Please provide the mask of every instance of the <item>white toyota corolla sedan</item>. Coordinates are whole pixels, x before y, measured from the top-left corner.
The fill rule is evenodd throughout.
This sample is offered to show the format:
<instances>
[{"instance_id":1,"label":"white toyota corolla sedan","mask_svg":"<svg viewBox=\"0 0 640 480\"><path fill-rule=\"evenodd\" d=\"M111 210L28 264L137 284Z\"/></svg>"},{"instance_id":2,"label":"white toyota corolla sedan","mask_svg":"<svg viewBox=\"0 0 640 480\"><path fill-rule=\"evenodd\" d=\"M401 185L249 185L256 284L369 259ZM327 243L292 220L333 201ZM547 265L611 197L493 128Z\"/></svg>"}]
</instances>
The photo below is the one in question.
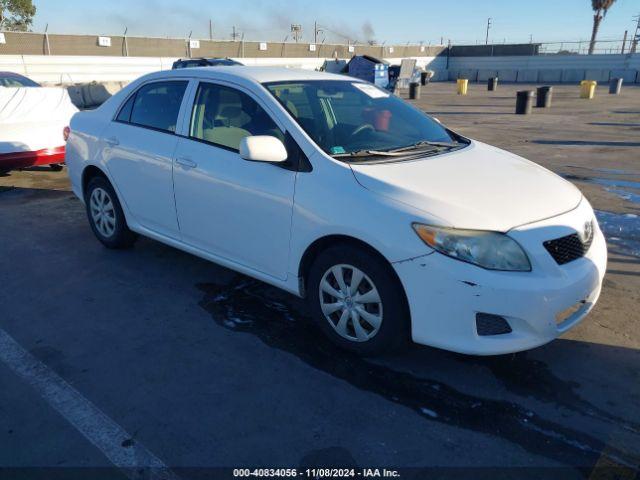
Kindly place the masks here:
<instances>
[{"instance_id":1,"label":"white toyota corolla sedan","mask_svg":"<svg viewBox=\"0 0 640 480\"><path fill-rule=\"evenodd\" d=\"M91 228L99 240L109 248L131 247L139 233L307 298L318 326L338 345L366 355L402 345L405 339L462 353L486 355L519 351L547 343L576 325L591 310L599 296L606 265L606 244L590 204L573 185L538 165L500 149L464 137L392 94L350 77L290 69L233 66L157 72L136 80L96 110L77 113L71 122L65 158L75 194L85 203Z\"/></svg>"}]
</instances>

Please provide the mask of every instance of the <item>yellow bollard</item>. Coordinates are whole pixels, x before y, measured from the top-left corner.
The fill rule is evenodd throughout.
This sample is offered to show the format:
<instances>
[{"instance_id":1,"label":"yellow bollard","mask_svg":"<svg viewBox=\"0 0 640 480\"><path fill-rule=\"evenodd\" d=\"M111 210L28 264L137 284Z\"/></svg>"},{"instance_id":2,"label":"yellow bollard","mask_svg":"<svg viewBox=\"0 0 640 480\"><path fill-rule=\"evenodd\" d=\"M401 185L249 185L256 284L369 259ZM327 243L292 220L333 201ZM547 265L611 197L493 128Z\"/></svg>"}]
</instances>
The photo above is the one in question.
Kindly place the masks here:
<instances>
[{"instance_id":1,"label":"yellow bollard","mask_svg":"<svg viewBox=\"0 0 640 480\"><path fill-rule=\"evenodd\" d=\"M595 94L595 90L597 85L597 81L587 80L583 80L580 84L580 98L589 99L593 99Z\"/></svg>"},{"instance_id":2,"label":"yellow bollard","mask_svg":"<svg viewBox=\"0 0 640 480\"><path fill-rule=\"evenodd\" d=\"M468 79L457 79L457 94L460 95L465 95L467 94L468 84Z\"/></svg>"}]
</instances>

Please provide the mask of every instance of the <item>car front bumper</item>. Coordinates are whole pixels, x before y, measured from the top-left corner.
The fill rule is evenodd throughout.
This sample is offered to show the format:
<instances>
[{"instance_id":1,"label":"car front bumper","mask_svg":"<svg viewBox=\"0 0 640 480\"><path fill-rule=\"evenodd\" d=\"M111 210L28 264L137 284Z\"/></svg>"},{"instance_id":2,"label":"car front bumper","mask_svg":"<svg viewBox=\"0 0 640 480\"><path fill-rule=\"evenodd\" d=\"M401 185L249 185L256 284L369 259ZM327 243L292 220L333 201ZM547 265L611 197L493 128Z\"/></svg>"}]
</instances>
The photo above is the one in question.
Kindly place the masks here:
<instances>
[{"instance_id":1,"label":"car front bumper","mask_svg":"<svg viewBox=\"0 0 640 480\"><path fill-rule=\"evenodd\" d=\"M578 324L591 310L599 297L607 260L606 242L588 202L584 199L575 210L556 217L513 229L508 234L519 242L528 254L532 264L532 272L511 272L493 271L455 260L436 252L393 264L407 295L412 321L412 337L415 342L467 354L492 355L522 351L547 343ZM544 241L583 231L585 221L593 219L595 228L593 241L585 256L563 265L558 265L542 245ZM483 313L503 317L511 328L512 332L496 335L479 335L476 326L476 313Z\"/></svg>"}]
</instances>

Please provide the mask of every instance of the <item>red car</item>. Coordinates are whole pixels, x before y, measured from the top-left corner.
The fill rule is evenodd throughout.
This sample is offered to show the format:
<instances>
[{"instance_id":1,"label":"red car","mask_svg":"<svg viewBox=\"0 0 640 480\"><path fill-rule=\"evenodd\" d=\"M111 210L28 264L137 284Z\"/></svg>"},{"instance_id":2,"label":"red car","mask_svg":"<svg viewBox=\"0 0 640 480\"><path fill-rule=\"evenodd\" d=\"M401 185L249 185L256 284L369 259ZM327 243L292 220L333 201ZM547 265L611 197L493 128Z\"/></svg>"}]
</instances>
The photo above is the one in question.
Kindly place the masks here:
<instances>
[{"instance_id":1,"label":"red car","mask_svg":"<svg viewBox=\"0 0 640 480\"><path fill-rule=\"evenodd\" d=\"M18 74L9 72L0 72L0 173L5 173L11 170L40 165L50 165L53 170L60 170L64 161L65 150L63 132L73 114L77 112L68 95L66 89L54 87L46 88L27 78Z\"/></svg>"}]
</instances>

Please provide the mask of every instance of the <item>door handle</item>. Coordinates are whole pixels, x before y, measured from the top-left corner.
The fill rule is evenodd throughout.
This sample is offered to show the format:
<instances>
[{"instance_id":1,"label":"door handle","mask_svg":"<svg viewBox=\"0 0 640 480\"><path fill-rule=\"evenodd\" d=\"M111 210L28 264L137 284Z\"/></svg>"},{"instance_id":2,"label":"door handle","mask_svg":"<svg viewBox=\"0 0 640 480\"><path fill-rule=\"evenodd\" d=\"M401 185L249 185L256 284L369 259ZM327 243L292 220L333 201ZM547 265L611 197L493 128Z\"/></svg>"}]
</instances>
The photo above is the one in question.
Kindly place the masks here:
<instances>
[{"instance_id":1,"label":"door handle","mask_svg":"<svg viewBox=\"0 0 640 480\"><path fill-rule=\"evenodd\" d=\"M119 145L119 140L115 137L110 137L104 140L111 147Z\"/></svg>"},{"instance_id":2,"label":"door handle","mask_svg":"<svg viewBox=\"0 0 640 480\"><path fill-rule=\"evenodd\" d=\"M197 163L186 157L180 157L176 158L176 163L188 168L193 168L197 167Z\"/></svg>"}]
</instances>

